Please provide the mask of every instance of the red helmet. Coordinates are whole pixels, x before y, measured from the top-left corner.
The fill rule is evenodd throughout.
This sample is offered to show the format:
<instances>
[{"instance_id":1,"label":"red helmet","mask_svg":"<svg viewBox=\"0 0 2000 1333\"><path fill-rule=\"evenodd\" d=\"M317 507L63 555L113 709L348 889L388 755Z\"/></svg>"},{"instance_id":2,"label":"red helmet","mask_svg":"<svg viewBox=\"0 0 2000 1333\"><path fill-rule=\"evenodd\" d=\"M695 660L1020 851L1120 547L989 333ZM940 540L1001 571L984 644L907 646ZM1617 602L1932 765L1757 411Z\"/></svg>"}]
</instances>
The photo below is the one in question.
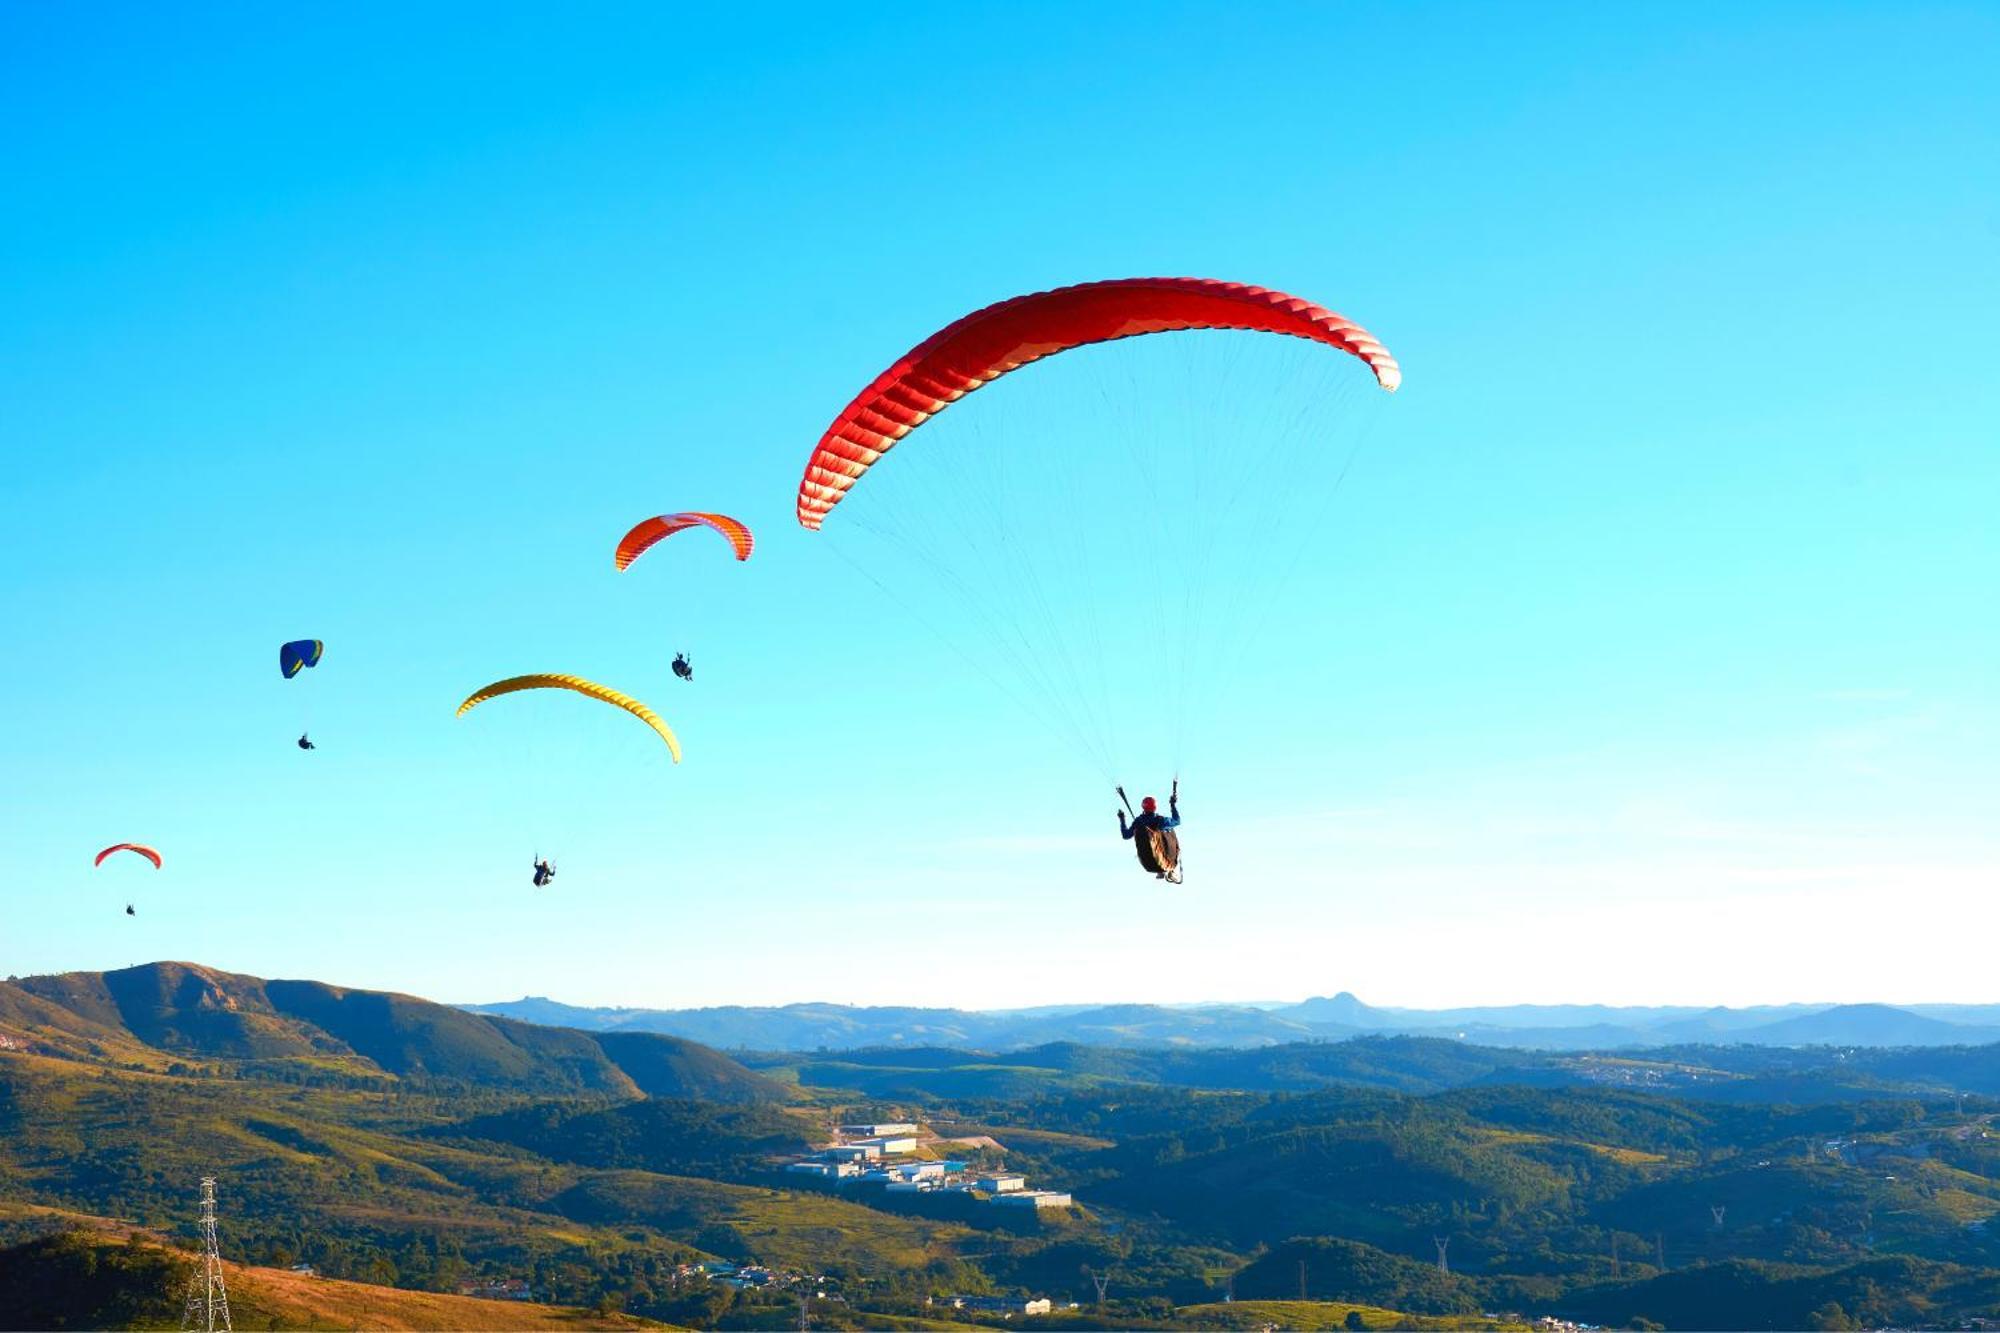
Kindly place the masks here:
<instances>
[{"instance_id":1,"label":"red helmet","mask_svg":"<svg viewBox=\"0 0 2000 1333\"><path fill-rule=\"evenodd\" d=\"M1151 796L1147 796L1142 799L1141 805L1143 810L1148 813L1156 812L1157 802L1155 798Z\"/></svg>"}]
</instances>

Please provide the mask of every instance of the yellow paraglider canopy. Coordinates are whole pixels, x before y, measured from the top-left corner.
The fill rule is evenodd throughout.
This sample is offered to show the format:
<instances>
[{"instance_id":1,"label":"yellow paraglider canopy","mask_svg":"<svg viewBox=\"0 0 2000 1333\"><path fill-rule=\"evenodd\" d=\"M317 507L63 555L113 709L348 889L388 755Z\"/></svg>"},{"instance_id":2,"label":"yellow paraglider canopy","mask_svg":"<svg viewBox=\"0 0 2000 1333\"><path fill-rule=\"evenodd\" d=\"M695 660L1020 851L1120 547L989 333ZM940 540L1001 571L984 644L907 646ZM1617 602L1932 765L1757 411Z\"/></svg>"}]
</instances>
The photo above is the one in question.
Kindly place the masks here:
<instances>
[{"instance_id":1,"label":"yellow paraglider canopy","mask_svg":"<svg viewBox=\"0 0 2000 1333\"><path fill-rule=\"evenodd\" d=\"M676 737L660 716L640 702L620 692L574 675L539 673L502 679L477 690L460 704L455 715L462 715L480 703L498 696L520 691L538 689L564 689L607 703L624 710L641 720L665 741L675 763L681 761L681 751Z\"/></svg>"}]
</instances>

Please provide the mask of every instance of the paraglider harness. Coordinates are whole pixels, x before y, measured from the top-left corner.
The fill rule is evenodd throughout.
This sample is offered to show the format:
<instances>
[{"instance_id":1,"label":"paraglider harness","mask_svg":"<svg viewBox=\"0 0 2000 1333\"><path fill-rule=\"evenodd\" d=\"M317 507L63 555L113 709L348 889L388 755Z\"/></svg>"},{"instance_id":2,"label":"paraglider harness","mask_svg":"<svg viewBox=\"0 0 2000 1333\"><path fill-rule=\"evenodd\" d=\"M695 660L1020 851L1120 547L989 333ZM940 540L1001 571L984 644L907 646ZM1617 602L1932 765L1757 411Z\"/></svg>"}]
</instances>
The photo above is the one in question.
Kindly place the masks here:
<instances>
[{"instance_id":1,"label":"paraglider harness","mask_svg":"<svg viewBox=\"0 0 2000 1333\"><path fill-rule=\"evenodd\" d=\"M533 878L534 887L544 887L555 878L555 868L552 863L543 860L537 856L534 862L535 868Z\"/></svg>"},{"instance_id":2,"label":"paraglider harness","mask_svg":"<svg viewBox=\"0 0 2000 1333\"><path fill-rule=\"evenodd\" d=\"M672 669L675 675L685 681L691 681L693 677L691 663L684 653L677 653L672 664Z\"/></svg>"},{"instance_id":3,"label":"paraglider harness","mask_svg":"<svg viewBox=\"0 0 2000 1333\"><path fill-rule=\"evenodd\" d=\"M1135 825L1131 837L1139 861L1143 868L1168 883L1181 884L1184 872L1180 857L1180 850L1176 830L1169 828L1136 827L1137 816L1121 784L1116 790L1128 813L1132 813ZM1177 810L1178 779L1174 778L1170 799L1170 808Z\"/></svg>"},{"instance_id":4,"label":"paraglider harness","mask_svg":"<svg viewBox=\"0 0 2000 1333\"><path fill-rule=\"evenodd\" d=\"M297 742L298 749L309 751L317 748L309 739L307 734L302 733Z\"/></svg>"}]
</instances>

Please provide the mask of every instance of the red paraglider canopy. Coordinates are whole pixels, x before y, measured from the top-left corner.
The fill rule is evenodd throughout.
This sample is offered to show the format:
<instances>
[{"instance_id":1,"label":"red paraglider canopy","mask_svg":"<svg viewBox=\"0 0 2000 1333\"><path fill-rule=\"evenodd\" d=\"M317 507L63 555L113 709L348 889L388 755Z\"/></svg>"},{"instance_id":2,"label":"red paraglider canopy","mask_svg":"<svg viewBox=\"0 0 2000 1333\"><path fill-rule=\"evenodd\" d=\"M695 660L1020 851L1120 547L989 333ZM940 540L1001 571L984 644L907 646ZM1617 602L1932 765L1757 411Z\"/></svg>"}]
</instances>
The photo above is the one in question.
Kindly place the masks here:
<instances>
[{"instance_id":1,"label":"red paraglider canopy","mask_svg":"<svg viewBox=\"0 0 2000 1333\"><path fill-rule=\"evenodd\" d=\"M1010 299L968 315L932 335L880 375L841 412L823 436L806 468L795 507L801 525L816 530L857 479L894 444L954 401L1022 365L1084 345L1153 333L1205 329L1230 329L1296 336L1346 351L1367 363L1383 389L1394 392L1400 382L1400 368L1382 344L1353 321L1304 300L1260 287L1200 278L1141 278L1088 283Z\"/></svg>"},{"instance_id":2,"label":"red paraglider canopy","mask_svg":"<svg viewBox=\"0 0 2000 1333\"><path fill-rule=\"evenodd\" d=\"M130 851L149 859L157 869L162 867L161 853L149 846L131 843L120 843L106 848L98 853L94 861L94 866L99 866L111 855L120 851Z\"/></svg>"},{"instance_id":3,"label":"red paraglider canopy","mask_svg":"<svg viewBox=\"0 0 2000 1333\"><path fill-rule=\"evenodd\" d=\"M722 534L732 544L739 562L750 558L754 544L753 534L745 524L725 515L703 512L685 512L657 516L638 523L620 540L614 556L616 568L622 571L648 549L672 534L695 526L705 526Z\"/></svg>"}]
</instances>

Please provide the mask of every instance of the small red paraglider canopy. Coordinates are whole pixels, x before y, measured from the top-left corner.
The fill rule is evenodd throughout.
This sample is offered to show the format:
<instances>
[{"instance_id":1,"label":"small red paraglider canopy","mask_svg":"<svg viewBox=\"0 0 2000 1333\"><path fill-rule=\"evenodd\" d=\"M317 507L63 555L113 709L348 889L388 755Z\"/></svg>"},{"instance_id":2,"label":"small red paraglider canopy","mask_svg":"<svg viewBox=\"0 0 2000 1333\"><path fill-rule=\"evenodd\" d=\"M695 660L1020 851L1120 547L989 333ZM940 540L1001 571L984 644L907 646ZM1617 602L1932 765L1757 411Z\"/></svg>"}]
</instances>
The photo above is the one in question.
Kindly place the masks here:
<instances>
[{"instance_id":1,"label":"small red paraglider canopy","mask_svg":"<svg viewBox=\"0 0 2000 1333\"><path fill-rule=\"evenodd\" d=\"M162 867L162 858L160 853L150 846L133 843L119 843L106 848L96 855L93 866L100 866L109 857L118 851L129 851L145 857L153 863L156 869Z\"/></svg>"}]
</instances>

